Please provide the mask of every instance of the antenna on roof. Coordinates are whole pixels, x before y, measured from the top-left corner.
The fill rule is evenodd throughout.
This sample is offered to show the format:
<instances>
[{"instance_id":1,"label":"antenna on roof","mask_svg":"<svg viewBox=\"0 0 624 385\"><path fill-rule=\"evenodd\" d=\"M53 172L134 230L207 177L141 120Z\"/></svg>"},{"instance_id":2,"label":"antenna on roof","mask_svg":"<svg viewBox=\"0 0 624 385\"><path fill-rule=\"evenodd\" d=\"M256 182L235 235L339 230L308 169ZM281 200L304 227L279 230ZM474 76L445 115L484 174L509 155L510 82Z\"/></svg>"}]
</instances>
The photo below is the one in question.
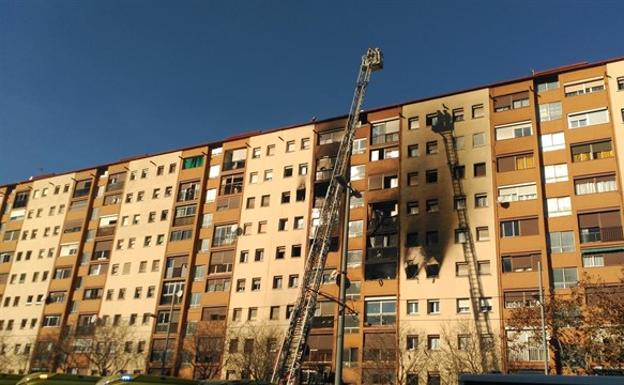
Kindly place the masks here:
<instances>
[{"instance_id":1,"label":"antenna on roof","mask_svg":"<svg viewBox=\"0 0 624 385\"><path fill-rule=\"evenodd\" d=\"M531 72L532 76L535 76L535 70L533 69L531 69Z\"/></svg>"}]
</instances>

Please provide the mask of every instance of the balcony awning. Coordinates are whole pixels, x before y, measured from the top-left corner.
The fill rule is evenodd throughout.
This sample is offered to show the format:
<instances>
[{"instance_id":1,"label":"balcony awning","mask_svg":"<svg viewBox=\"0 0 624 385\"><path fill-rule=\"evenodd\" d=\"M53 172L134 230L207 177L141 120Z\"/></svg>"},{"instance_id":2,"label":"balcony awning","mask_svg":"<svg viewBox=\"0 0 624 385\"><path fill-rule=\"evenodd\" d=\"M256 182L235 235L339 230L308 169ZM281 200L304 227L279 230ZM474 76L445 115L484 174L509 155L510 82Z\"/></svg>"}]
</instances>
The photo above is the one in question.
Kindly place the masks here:
<instances>
[{"instance_id":1,"label":"balcony awning","mask_svg":"<svg viewBox=\"0 0 624 385\"><path fill-rule=\"evenodd\" d=\"M588 254L603 253L618 252L624 252L624 246L614 246L610 247L594 248L582 249L581 252L583 255Z\"/></svg>"}]
</instances>

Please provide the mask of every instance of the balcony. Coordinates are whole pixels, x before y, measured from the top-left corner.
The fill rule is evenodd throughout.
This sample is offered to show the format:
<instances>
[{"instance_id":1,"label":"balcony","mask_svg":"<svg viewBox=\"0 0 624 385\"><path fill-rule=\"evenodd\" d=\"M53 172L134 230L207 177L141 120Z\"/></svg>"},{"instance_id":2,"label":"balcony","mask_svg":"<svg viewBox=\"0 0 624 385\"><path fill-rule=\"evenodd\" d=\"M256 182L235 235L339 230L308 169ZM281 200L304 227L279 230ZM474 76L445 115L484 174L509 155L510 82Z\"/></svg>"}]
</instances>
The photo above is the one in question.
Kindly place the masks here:
<instances>
[{"instance_id":1,"label":"balcony","mask_svg":"<svg viewBox=\"0 0 624 385\"><path fill-rule=\"evenodd\" d=\"M534 347L524 347L520 349L515 349L511 348L509 352L510 361L544 361L544 352L542 348Z\"/></svg>"},{"instance_id":2,"label":"balcony","mask_svg":"<svg viewBox=\"0 0 624 385\"><path fill-rule=\"evenodd\" d=\"M580 243L604 242L619 241L624 239L624 235L621 226L617 227L602 227L604 228L597 227L585 228L581 228L581 236Z\"/></svg>"},{"instance_id":3,"label":"balcony","mask_svg":"<svg viewBox=\"0 0 624 385\"><path fill-rule=\"evenodd\" d=\"M114 235L116 227L114 226L107 226L105 227L101 227L97 229L96 234L97 237L111 236Z\"/></svg>"},{"instance_id":4,"label":"balcony","mask_svg":"<svg viewBox=\"0 0 624 385\"><path fill-rule=\"evenodd\" d=\"M174 355L174 351L172 349L168 349L165 355L165 351L161 350L152 350L150 354L150 361L152 362L156 362L160 364L163 360L163 357L165 362L169 362L173 359ZM174 341L169 341L170 344L174 343Z\"/></svg>"},{"instance_id":5,"label":"balcony","mask_svg":"<svg viewBox=\"0 0 624 385\"><path fill-rule=\"evenodd\" d=\"M163 294L160 300L159 305L171 305L173 299L175 298L175 302L174 305L180 305L183 299L172 294Z\"/></svg>"},{"instance_id":6,"label":"balcony","mask_svg":"<svg viewBox=\"0 0 624 385\"><path fill-rule=\"evenodd\" d=\"M106 192L109 192L121 190L124 188L124 182L113 182L115 183L111 183L107 184L106 188Z\"/></svg>"},{"instance_id":7,"label":"balcony","mask_svg":"<svg viewBox=\"0 0 624 385\"><path fill-rule=\"evenodd\" d=\"M371 141L372 145L375 145L399 141L399 133L397 132L393 132L395 133L381 134L376 136L372 136Z\"/></svg>"},{"instance_id":8,"label":"balcony","mask_svg":"<svg viewBox=\"0 0 624 385\"><path fill-rule=\"evenodd\" d=\"M236 241L236 233L233 232L229 234L224 236L219 237L215 237L213 241L213 246L215 247L228 246L234 244Z\"/></svg>"}]
</instances>

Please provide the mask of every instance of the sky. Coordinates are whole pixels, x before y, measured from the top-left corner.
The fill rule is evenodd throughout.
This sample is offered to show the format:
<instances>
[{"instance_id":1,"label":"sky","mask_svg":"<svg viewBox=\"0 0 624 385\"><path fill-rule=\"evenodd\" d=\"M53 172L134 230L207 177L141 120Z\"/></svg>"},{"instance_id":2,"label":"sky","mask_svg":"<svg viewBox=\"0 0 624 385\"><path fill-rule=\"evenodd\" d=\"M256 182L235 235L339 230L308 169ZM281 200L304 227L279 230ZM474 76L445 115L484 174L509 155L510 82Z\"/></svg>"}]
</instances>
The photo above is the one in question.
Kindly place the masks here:
<instances>
[{"instance_id":1,"label":"sky","mask_svg":"<svg viewBox=\"0 0 624 385\"><path fill-rule=\"evenodd\" d=\"M263 130L348 114L361 56L369 46L382 48L386 67L374 74L365 99L365 108L378 107L530 74L532 69L539 70L572 63L624 56L622 20L624 0L429 1L357 0L330 1L242 0L98 0L0 0L0 184L20 181L34 175L57 173L110 162L129 156L152 153L213 141L238 133Z\"/></svg>"}]
</instances>

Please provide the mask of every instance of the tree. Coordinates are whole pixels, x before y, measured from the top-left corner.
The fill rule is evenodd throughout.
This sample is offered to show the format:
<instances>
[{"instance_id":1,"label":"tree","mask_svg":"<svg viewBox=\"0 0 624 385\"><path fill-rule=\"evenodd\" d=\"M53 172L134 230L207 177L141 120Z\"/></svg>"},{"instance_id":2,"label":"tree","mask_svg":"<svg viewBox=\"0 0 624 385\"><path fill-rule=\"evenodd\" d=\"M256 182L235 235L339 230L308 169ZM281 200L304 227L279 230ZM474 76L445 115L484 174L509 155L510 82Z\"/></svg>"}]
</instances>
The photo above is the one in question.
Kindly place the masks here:
<instances>
[{"instance_id":1,"label":"tree","mask_svg":"<svg viewBox=\"0 0 624 385\"><path fill-rule=\"evenodd\" d=\"M74 336L73 341L73 354L79 355L84 358L95 375L103 376L118 373L127 368L128 365L143 357L144 356L133 349L134 333L134 328L126 324L114 325L107 324L103 325L97 324L95 327L92 335L82 337Z\"/></svg>"},{"instance_id":2,"label":"tree","mask_svg":"<svg viewBox=\"0 0 624 385\"><path fill-rule=\"evenodd\" d=\"M221 372L222 366L226 366L225 363L221 364L223 358L225 339L225 324L222 322L209 322L203 321L198 323L197 328L192 335L188 335L183 344L183 363L192 367L193 371L193 378L198 379L211 379L218 378Z\"/></svg>"},{"instance_id":3,"label":"tree","mask_svg":"<svg viewBox=\"0 0 624 385\"><path fill-rule=\"evenodd\" d=\"M227 367L231 370L241 370L240 377L259 381L270 382L272 375L278 351L278 345L283 337L283 331L278 327L262 323L255 323L247 322L240 326L230 327L228 339Z\"/></svg>"},{"instance_id":4,"label":"tree","mask_svg":"<svg viewBox=\"0 0 624 385\"><path fill-rule=\"evenodd\" d=\"M559 374L564 373L595 373L597 367L606 368L620 368L624 362L624 295L624 280L618 284L608 284L587 275L568 293L551 291L544 299L545 326L548 337L548 347L554 362L554 371ZM524 306L512 309L506 325L511 329L507 339L509 355L513 358L526 353L537 352L543 357L540 350L542 342L540 308L538 298L530 299Z\"/></svg>"},{"instance_id":5,"label":"tree","mask_svg":"<svg viewBox=\"0 0 624 385\"><path fill-rule=\"evenodd\" d=\"M496 372L500 370L501 358L500 353L500 347L493 335L480 335L478 332L473 320L457 321L452 325L448 325L442 329L442 341L437 359L439 364L439 368L445 383L451 384L456 382L460 375L468 373L474 374Z\"/></svg>"}]
</instances>

